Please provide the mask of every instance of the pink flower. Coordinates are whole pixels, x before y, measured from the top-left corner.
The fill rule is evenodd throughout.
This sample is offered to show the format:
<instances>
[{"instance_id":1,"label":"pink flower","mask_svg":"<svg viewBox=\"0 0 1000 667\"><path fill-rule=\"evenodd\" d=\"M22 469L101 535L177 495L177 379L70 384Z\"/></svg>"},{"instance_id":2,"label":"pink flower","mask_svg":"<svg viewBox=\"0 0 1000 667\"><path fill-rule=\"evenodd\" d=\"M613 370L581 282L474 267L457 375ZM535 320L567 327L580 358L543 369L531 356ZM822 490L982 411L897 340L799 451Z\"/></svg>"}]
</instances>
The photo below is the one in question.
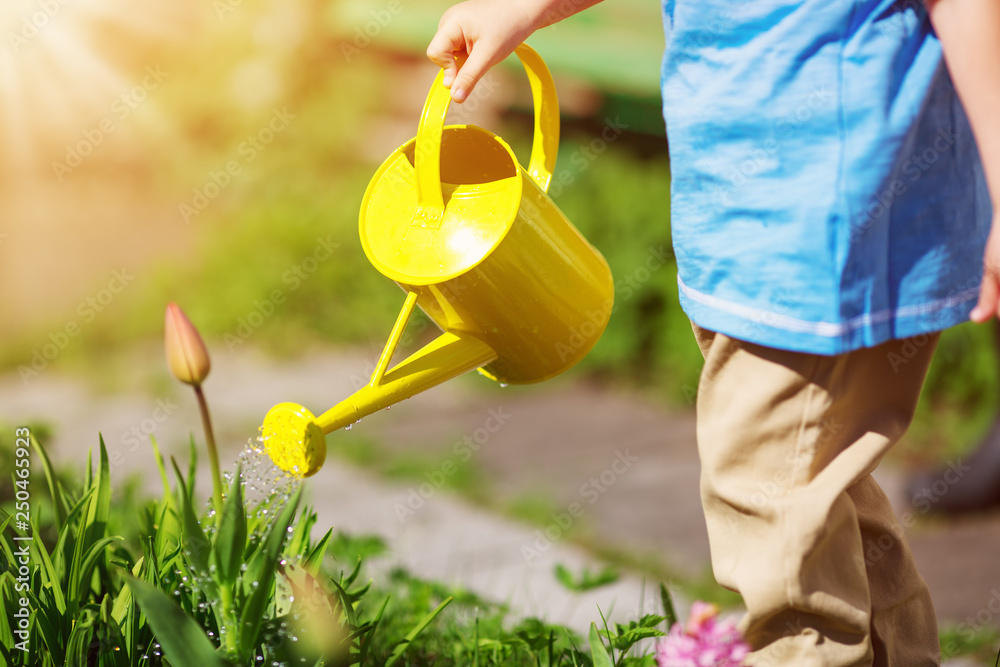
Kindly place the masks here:
<instances>
[{"instance_id":1,"label":"pink flower","mask_svg":"<svg viewBox=\"0 0 1000 667\"><path fill-rule=\"evenodd\" d=\"M708 624L713 623L718 614L718 606L700 601L695 601L692 606L686 628L686 633L693 636L698 636Z\"/></svg>"},{"instance_id":2,"label":"pink flower","mask_svg":"<svg viewBox=\"0 0 1000 667\"><path fill-rule=\"evenodd\" d=\"M203 382L210 370L210 362L207 349L192 323L175 303L169 303L166 308L165 325L165 346L168 365L175 377L185 383L197 386Z\"/></svg>"},{"instance_id":3,"label":"pink flower","mask_svg":"<svg viewBox=\"0 0 1000 667\"><path fill-rule=\"evenodd\" d=\"M731 620L719 622L717 618L718 608L713 605L695 601L686 628L676 622L666 637L660 640L657 646L657 667L740 667L750 648L736 627L735 621Z\"/></svg>"}]
</instances>

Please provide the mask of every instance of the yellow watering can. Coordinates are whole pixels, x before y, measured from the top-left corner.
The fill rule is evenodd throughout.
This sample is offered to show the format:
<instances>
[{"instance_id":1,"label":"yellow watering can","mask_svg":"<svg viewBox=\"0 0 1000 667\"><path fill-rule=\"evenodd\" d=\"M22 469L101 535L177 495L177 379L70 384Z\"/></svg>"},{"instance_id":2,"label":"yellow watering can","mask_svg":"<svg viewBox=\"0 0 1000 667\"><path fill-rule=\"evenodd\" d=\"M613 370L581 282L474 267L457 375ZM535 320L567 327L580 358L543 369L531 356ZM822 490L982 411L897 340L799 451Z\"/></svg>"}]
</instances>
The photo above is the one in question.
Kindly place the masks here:
<instances>
[{"instance_id":1,"label":"yellow watering can","mask_svg":"<svg viewBox=\"0 0 1000 667\"><path fill-rule=\"evenodd\" d=\"M533 146L528 168L523 170L509 146L495 134L473 125L443 125L451 98L439 72L425 103L416 138L401 146L381 165L369 184L360 210L360 239L371 264L408 294L369 384L318 417L305 408L288 402L270 409L260 430L269 457L282 469L305 477L316 472L325 460L325 436L366 416L473 369L503 384L532 383L554 377L576 364L592 347L603 332L613 306L614 286L607 262L576 229L546 194L555 164L559 137L558 105L552 77L539 55L525 44L515 50L526 69L533 94L535 118ZM444 331L438 338L393 367L389 364L415 305Z\"/></svg>"}]
</instances>

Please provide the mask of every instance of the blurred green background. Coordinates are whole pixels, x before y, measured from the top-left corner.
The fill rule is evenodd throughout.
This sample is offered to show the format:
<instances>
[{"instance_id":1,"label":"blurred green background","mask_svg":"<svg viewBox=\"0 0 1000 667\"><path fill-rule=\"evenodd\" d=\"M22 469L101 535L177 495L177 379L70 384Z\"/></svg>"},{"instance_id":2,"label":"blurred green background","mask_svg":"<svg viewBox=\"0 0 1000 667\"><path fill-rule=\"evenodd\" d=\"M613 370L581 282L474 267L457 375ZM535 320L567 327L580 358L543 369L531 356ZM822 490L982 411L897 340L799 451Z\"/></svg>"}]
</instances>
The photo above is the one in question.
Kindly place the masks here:
<instances>
[{"instance_id":1,"label":"blurred green background","mask_svg":"<svg viewBox=\"0 0 1000 667\"><path fill-rule=\"evenodd\" d=\"M165 302L177 301L200 328L218 355L248 344L287 357L321 346L380 345L403 299L400 290L368 265L357 238L357 214L366 183L384 157L415 133L417 116L435 70L422 55L447 1L218 0L202 2L79 0L59 7L34 36L24 21L40 11L35 3L14 0L0 14L5 32L22 38L0 57L4 142L0 237L1 368L16 375L35 364L90 375L108 375L122 346L160 336ZM670 406L691 405L701 364L686 318L677 305L673 262L639 281L648 256L670 248L669 169L658 91L662 36L657 2L611 0L530 39L554 72L562 104L563 132L558 172L568 170L571 182L552 191L559 205L608 260L618 281L618 308L605 334L579 373L657 394ZM969 448L991 419L999 390L989 330L968 325L946 332L908 445L893 456L926 465ZM518 64L504 64L452 118L482 125L507 138L525 162L530 140L530 97ZM604 145L592 143L608 123L627 128L619 139ZM64 348L52 362L37 356L50 343Z\"/></svg>"}]
</instances>

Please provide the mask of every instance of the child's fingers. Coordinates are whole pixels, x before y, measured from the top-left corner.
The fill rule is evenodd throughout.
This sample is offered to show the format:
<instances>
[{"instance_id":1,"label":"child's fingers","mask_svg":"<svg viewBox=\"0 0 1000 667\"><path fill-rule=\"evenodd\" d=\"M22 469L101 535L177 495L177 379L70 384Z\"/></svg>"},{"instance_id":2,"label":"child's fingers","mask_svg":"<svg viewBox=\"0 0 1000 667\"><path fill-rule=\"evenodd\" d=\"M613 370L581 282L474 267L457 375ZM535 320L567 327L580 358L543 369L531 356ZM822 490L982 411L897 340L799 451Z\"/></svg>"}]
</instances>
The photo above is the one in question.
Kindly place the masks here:
<instances>
[{"instance_id":1,"label":"child's fingers","mask_svg":"<svg viewBox=\"0 0 1000 667\"><path fill-rule=\"evenodd\" d=\"M444 20L427 48L426 55L431 61L445 70L444 85L450 87L458 70L455 56L456 52L464 51L466 47L464 32L457 22Z\"/></svg>"},{"instance_id":2,"label":"child's fingers","mask_svg":"<svg viewBox=\"0 0 1000 667\"><path fill-rule=\"evenodd\" d=\"M994 221L994 228L987 239L983 263L983 276L977 305L970 314L970 319L979 323L985 322L998 315L998 302L1000 302L1000 227L995 226L1000 219Z\"/></svg>"},{"instance_id":3,"label":"child's fingers","mask_svg":"<svg viewBox=\"0 0 1000 667\"><path fill-rule=\"evenodd\" d=\"M443 82L446 87L450 87L452 99L457 102L464 102L482 77L496 61L496 49L486 49L481 42L477 48L468 47L469 56L466 61L465 56L467 43L459 28L457 35L448 27L443 26L428 47L427 54L431 61L445 69Z\"/></svg>"},{"instance_id":4,"label":"child's fingers","mask_svg":"<svg viewBox=\"0 0 1000 667\"><path fill-rule=\"evenodd\" d=\"M468 57L458 70L450 86L452 99L457 102L464 102L480 80L495 62L486 54L486 50L481 45L478 50L473 49Z\"/></svg>"},{"instance_id":5,"label":"child's fingers","mask_svg":"<svg viewBox=\"0 0 1000 667\"><path fill-rule=\"evenodd\" d=\"M980 323L986 322L996 316L998 307L998 300L1000 300L1000 282L996 273L988 267L984 271L983 280L980 289L979 299L977 304L970 314L970 319L975 322Z\"/></svg>"},{"instance_id":6,"label":"child's fingers","mask_svg":"<svg viewBox=\"0 0 1000 667\"><path fill-rule=\"evenodd\" d=\"M430 60L444 69L444 84L451 89L451 98L457 102L463 102L472 92L479 81L491 67L509 55L514 49L533 29L530 19L522 10L517 11L500 0L470 0L452 7L443 14L438 29L427 49L427 55Z\"/></svg>"}]
</instances>

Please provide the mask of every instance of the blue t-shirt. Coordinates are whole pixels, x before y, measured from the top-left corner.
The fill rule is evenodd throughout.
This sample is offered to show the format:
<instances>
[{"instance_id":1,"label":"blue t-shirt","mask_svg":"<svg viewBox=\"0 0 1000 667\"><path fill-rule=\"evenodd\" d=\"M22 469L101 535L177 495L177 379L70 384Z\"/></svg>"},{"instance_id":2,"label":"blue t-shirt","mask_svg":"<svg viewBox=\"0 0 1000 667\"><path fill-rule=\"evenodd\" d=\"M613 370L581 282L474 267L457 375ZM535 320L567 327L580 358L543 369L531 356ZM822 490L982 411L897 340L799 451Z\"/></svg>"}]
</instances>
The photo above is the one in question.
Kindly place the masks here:
<instances>
[{"instance_id":1,"label":"blue t-shirt","mask_svg":"<svg viewBox=\"0 0 1000 667\"><path fill-rule=\"evenodd\" d=\"M943 63L941 48L920 0L664 0L664 18L667 46L661 80L672 170L672 227L682 308L699 326L765 346L831 355L942 329L967 320L977 298L991 207L973 135Z\"/></svg>"}]
</instances>

